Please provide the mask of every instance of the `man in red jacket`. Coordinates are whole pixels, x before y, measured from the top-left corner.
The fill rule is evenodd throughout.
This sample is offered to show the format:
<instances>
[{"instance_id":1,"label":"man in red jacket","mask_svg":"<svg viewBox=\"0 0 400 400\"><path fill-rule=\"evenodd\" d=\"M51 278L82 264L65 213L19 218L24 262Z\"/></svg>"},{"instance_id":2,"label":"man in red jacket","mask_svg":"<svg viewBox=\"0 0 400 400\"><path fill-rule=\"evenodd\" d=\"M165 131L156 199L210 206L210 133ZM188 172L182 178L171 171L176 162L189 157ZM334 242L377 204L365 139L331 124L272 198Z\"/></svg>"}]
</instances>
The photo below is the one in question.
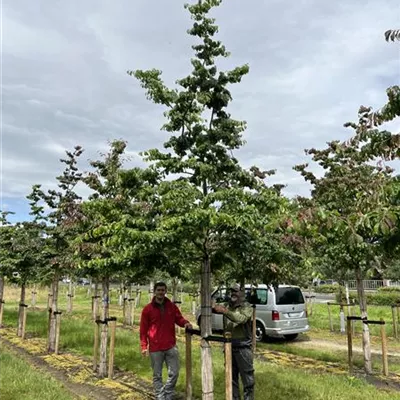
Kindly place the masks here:
<instances>
[{"instance_id":1,"label":"man in red jacket","mask_svg":"<svg viewBox=\"0 0 400 400\"><path fill-rule=\"evenodd\" d=\"M147 357L150 353L151 364L153 372L153 383L157 400L172 400L179 373L179 357L178 350L176 346L175 325L191 329L192 325L183 317L178 307L166 297L167 288L166 284L162 282L157 282L154 287L154 296L152 302L145 306L142 312L140 323L140 339L142 355ZM162 371L164 360L168 369L168 378L164 386L162 380Z\"/></svg>"}]
</instances>

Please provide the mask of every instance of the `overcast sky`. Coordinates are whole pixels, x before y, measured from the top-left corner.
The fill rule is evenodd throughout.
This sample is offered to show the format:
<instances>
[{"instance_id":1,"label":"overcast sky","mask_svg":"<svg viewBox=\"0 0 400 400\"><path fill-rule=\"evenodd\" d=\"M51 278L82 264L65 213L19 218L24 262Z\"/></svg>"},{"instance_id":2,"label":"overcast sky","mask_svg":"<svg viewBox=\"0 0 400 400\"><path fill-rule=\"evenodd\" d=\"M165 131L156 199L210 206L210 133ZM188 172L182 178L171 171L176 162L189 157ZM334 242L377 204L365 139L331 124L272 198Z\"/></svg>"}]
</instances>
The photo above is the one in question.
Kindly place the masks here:
<instances>
[{"instance_id":1,"label":"overcast sky","mask_svg":"<svg viewBox=\"0 0 400 400\"><path fill-rule=\"evenodd\" d=\"M162 109L148 101L138 83L126 74L127 69L161 68L166 83L171 85L190 71L193 39L185 33L192 23L180 0L2 0L2 194L3 207L16 212L19 220L27 217L28 209L25 197L36 182L50 188L62 168L59 159L66 150L79 143L85 150L81 165L85 170L88 159L97 158L97 152L107 150L109 140L121 138L127 140L129 153L133 158L129 165L139 165L141 161L137 153L150 148L161 147L168 135L159 129L163 122ZM286 195L307 194L309 188L291 167L306 160L303 149L313 147L323 147L326 141L347 138L351 132L342 127L344 122L356 119L360 104L380 107L385 101L385 88L400 83L400 47L398 43L386 43L383 34L386 29L400 28L400 0L340 0L336 1L306 0L226 0L214 13L220 28L219 37L233 55L222 65L229 68L248 62L251 73L238 85L232 88L234 101L230 109L234 118L247 120L246 146L236 154L246 168L255 164L264 169L278 169L274 181L288 185L285 191Z\"/></svg>"}]
</instances>

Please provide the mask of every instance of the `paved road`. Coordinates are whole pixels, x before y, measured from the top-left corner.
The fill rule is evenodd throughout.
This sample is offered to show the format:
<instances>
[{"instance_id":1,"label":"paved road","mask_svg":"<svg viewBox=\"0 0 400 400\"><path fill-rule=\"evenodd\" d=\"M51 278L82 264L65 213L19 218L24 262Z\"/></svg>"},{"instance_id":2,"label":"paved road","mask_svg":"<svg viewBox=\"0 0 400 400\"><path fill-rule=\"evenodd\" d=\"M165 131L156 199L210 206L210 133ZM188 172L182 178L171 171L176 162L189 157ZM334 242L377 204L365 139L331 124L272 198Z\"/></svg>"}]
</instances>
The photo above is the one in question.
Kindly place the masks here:
<instances>
[{"instance_id":1,"label":"paved road","mask_svg":"<svg viewBox=\"0 0 400 400\"><path fill-rule=\"evenodd\" d=\"M314 300L316 304L317 303L321 303L334 302L335 300L335 294L327 294L317 293L311 292L311 296L315 296ZM309 296L309 292L308 291L304 291L306 292L303 292L304 297Z\"/></svg>"}]
</instances>

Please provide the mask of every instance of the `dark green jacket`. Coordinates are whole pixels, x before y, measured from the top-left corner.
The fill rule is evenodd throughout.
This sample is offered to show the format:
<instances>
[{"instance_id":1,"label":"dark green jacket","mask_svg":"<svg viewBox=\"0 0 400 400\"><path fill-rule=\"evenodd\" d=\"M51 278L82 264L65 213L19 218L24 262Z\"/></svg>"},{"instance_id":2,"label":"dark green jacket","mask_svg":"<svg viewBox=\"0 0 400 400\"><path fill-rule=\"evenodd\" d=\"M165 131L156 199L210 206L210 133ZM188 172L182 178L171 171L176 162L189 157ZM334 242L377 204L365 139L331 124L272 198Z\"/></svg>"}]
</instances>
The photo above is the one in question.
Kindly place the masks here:
<instances>
[{"instance_id":1,"label":"dark green jacket","mask_svg":"<svg viewBox=\"0 0 400 400\"><path fill-rule=\"evenodd\" d=\"M246 347L251 346L252 342L252 326L251 322L252 320L253 310L250 304L245 302L234 307L228 304L224 305L230 310L224 315L224 332L231 332L232 336L232 347Z\"/></svg>"}]
</instances>

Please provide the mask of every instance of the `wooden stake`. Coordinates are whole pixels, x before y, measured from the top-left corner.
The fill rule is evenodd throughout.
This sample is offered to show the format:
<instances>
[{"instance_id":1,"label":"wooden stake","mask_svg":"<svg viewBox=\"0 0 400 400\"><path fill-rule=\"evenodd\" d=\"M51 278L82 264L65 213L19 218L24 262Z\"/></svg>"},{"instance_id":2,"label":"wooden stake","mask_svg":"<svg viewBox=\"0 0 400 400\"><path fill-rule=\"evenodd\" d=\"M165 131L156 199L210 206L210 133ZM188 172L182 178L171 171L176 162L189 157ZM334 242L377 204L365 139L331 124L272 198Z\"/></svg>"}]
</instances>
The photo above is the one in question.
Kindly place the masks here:
<instances>
[{"instance_id":1,"label":"wooden stake","mask_svg":"<svg viewBox=\"0 0 400 400\"><path fill-rule=\"evenodd\" d=\"M228 400L232 400L232 352L231 333L226 331L225 336L225 337L228 341L224 344L225 350L225 399Z\"/></svg>"},{"instance_id":2,"label":"wooden stake","mask_svg":"<svg viewBox=\"0 0 400 400\"><path fill-rule=\"evenodd\" d=\"M110 340L109 359L108 374L108 378L111 379L113 378L114 360L115 350L115 346L116 326L116 319L117 318L113 317L108 320L111 322L111 336Z\"/></svg>"},{"instance_id":3,"label":"wooden stake","mask_svg":"<svg viewBox=\"0 0 400 400\"><path fill-rule=\"evenodd\" d=\"M399 304L396 305L397 315L397 322L399 328L400 320L400 309ZM0 327L1 325L1 319L0 321Z\"/></svg>"},{"instance_id":4,"label":"wooden stake","mask_svg":"<svg viewBox=\"0 0 400 400\"><path fill-rule=\"evenodd\" d=\"M52 294L48 294L48 302L47 307L48 309L51 308L52 302Z\"/></svg>"},{"instance_id":5,"label":"wooden stake","mask_svg":"<svg viewBox=\"0 0 400 400\"><path fill-rule=\"evenodd\" d=\"M131 326L133 325L132 321L132 317L133 303L132 305L133 299L129 298L131 299L128 299L129 303L128 312L128 325Z\"/></svg>"},{"instance_id":6,"label":"wooden stake","mask_svg":"<svg viewBox=\"0 0 400 400\"><path fill-rule=\"evenodd\" d=\"M27 305L24 305L23 308L22 312L23 312L22 328L21 337L23 339L25 339L26 324L27 312Z\"/></svg>"},{"instance_id":7,"label":"wooden stake","mask_svg":"<svg viewBox=\"0 0 400 400\"><path fill-rule=\"evenodd\" d=\"M95 327L94 332L94 338L93 357L93 371L96 372L97 370L98 355L99 343L99 325L97 321L95 321L94 326Z\"/></svg>"},{"instance_id":8,"label":"wooden stake","mask_svg":"<svg viewBox=\"0 0 400 400\"><path fill-rule=\"evenodd\" d=\"M134 327L135 323L135 307L133 302L132 304L132 327Z\"/></svg>"},{"instance_id":9,"label":"wooden stake","mask_svg":"<svg viewBox=\"0 0 400 400\"><path fill-rule=\"evenodd\" d=\"M385 322L382 317L380 320L381 322L381 332L382 352L383 373L386 376L388 376L388 363L387 346L387 342L385 324Z\"/></svg>"},{"instance_id":10,"label":"wooden stake","mask_svg":"<svg viewBox=\"0 0 400 400\"><path fill-rule=\"evenodd\" d=\"M256 306L254 303L253 307L252 324L252 346L253 354L255 354L256 350Z\"/></svg>"},{"instance_id":11,"label":"wooden stake","mask_svg":"<svg viewBox=\"0 0 400 400\"><path fill-rule=\"evenodd\" d=\"M32 299L31 304L34 309L36 305L36 296L37 292L36 291L32 291Z\"/></svg>"},{"instance_id":12,"label":"wooden stake","mask_svg":"<svg viewBox=\"0 0 400 400\"><path fill-rule=\"evenodd\" d=\"M59 346L60 334L61 316L61 312L59 311L55 313L56 315L56 329L55 348L55 353L56 355L59 354Z\"/></svg>"},{"instance_id":13,"label":"wooden stake","mask_svg":"<svg viewBox=\"0 0 400 400\"><path fill-rule=\"evenodd\" d=\"M49 306L48 311L48 323L47 340L47 347L49 346L50 340L49 341L50 335L50 330L51 320L52 310Z\"/></svg>"},{"instance_id":14,"label":"wooden stake","mask_svg":"<svg viewBox=\"0 0 400 400\"><path fill-rule=\"evenodd\" d=\"M353 372L353 355L352 336L352 320L348 319L347 320L347 329L348 349L348 359L349 371L351 375Z\"/></svg>"},{"instance_id":15,"label":"wooden stake","mask_svg":"<svg viewBox=\"0 0 400 400\"><path fill-rule=\"evenodd\" d=\"M397 307L393 305L392 308L392 314L393 330L393 334L394 338L398 339L398 333L396 317L395 307Z\"/></svg>"},{"instance_id":16,"label":"wooden stake","mask_svg":"<svg viewBox=\"0 0 400 400\"><path fill-rule=\"evenodd\" d=\"M192 383L192 337L190 333L186 332L186 400L192 400L192 390L193 392Z\"/></svg>"},{"instance_id":17,"label":"wooden stake","mask_svg":"<svg viewBox=\"0 0 400 400\"><path fill-rule=\"evenodd\" d=\"M331 314L330 303L327 303L328 309L328 315L329 319L330 331L332 332L334 331L333 326L333 324Z\"/></svg>"},{"instance_id":18,"label":"wooden stake","mask_svg":"<svg viewBox=\"0 0 400 400\"><path fill-rule=\"evenodd\" d=\"M127 308L126 305L128 299L126 298L128 297L124 297L123 300L123 309L122 313L123 317L123 326L125 326L127 322L126 309Z\"/></svg>"},{"instance_id":19,"label":"wooden stake","mask_svg":"<svg viewBox=\"0 0 400 400\"><path fill-rule=\"evenodd\" d=\"M0 300L0 327L2 327L3 314L4 308L4 304L5 304L4 300Z\"/></svg>"}]
</instances>

